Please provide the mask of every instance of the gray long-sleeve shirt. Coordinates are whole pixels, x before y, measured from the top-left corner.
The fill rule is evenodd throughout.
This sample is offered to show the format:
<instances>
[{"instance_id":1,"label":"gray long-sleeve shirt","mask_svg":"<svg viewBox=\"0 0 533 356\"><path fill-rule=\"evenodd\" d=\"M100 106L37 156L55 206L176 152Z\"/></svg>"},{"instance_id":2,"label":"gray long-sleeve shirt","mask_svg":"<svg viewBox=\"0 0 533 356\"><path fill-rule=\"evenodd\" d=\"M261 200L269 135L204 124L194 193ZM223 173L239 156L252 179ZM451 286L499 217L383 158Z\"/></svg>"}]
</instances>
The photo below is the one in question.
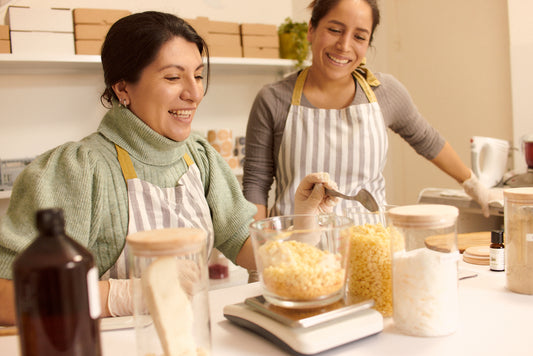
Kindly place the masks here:
<instances>
[{"instance_id":1,"label":"gray long-sleeve shirt","mask_svg":"<svg viewBox=\"0 0 533 356\"><path fill-rule=\"evenodd\" d=\"M268 193L273 181L278 163L278 155L292 98L292 94L298 73L294 73L280 81L264 86L257 95L250 113L247 127L243 184L245 197L253 203L267 206L268 200ZM434 159L444 146L445 140L423 117L418 110L406 88L395 78L391 74L375 73L376 78L382 83L373 89L383 114L386 126L399 135L412 146L417 153L428 159ZM356 92L352 105L368 103L368 99L362 89L356 81ZM313 107L303 94L301 105L308 107Z\"/></svg>"}]
</instances>

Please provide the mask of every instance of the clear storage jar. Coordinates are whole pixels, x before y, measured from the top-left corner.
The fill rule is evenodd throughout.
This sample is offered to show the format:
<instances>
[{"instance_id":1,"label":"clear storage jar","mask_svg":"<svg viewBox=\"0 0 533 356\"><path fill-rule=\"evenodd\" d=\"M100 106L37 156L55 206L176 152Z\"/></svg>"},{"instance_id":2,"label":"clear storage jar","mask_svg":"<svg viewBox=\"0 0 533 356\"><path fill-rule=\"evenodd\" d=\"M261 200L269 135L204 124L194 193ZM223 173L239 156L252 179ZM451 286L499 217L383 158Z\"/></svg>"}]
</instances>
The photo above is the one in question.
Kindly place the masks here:
<instances>
[{"instance_id":1,"label":"clear storage jar","mask_svg":"<svg viewBox=\"0 0 533 356\"><path fill-rule=\"evenodd\" d=\"M352 221L347 217L330 214L324 215L293 215L273 217L251 223L250 228L257 270L265 299L272 304L283 307L300 309L321 307L334 303L344 296L347 238L353 225Z\"/></svg>"},{"instance_id":2,"label":"clear storage jar","mask_svg":"<svg viewBox=\"0 0 533 356\"><path fill-rule=\"evenodd\" d=\"M349 248L347 266L346 295L348 302L355 302L366 299L374 299L374 308L385 317L391 317L393 308L392 301L392 292L390 231L387 226L386 213L393 206L382 206L378 212L371 212L361 206L355 206L344 209L344 215L352 219L354 223L349 239Z\"/></svg>"},{"instance_id":3,"label":"clear storage jar","mask_svg":"<svg viewBox=\"0 0 533 356\"><path fill-rule=\"evenodd\" d=\"M387 213L391 236L393 315L394 326L403 333L415 336L439 336L451 334L456 331L458 318L458 264L459 254L457 246L456 225L458 209L452 206L419 204L392 208Z\"/></svg>"},{"instance_id":4,"label":"clear storage jar","mask_svg":"<svg viewBox=\"0 0 533 356\"><path fill-rule=\"evenodd\" d=\"M521 188L513 188L504 190L504 212L505 244L506 254L505 259L506 281L508 289L514 292L524 294L533 294L533 187L523 187Z\"/></svg>"},{"instance_id":5,"label":"clear storage jar","mask_svg":"<svg viewBox=\"0 0 533 356\"><path fill-rule=\"evenodd\" d=\"M169 228L134 233L127 236L129 267L129 276L132 281L132 286L137 352L138 356L181 355L209 355L211 351L211 336L208 297L208 282L206 233L202 229L190 228Z\"/></svg>"}]
</instances>

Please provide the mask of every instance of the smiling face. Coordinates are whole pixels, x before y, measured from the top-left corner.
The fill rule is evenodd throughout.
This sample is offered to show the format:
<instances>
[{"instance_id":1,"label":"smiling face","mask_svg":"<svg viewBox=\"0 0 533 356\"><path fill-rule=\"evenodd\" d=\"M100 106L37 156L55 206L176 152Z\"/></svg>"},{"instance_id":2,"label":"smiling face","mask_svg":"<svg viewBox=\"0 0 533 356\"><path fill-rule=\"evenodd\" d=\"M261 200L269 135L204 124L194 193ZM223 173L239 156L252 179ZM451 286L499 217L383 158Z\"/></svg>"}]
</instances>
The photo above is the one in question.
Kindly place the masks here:
<instances>
[{"instance_id":1,"label":"smiling face","mask_svg":"<svg viewBox=\"0 0 533 356\"><path fill-rule=\"evenodd\" d=\"M181 37L174 37L163 45L153 62L144 68L138 81L134 83L123 82L116 84L115 92L122 91L117 96L122 99L126 99L130 110L144 122L159 134L175 141L184 141L191 133L191 124L197 108L203 97L204 93L202 80L204 66L201 55L196 44L188 41Z\"/></svg>"},{"instance_id":2,"label":"smiling face","mask_svg":"<svg viewBox=\"0 0 533 356\"><path fill-rule=\"evenodd\" d=\"M312 46L312 67L320 72L322 76L330 80L346 78L361 62L365 56L369 45L373 23L371 6L364 0L341 0L319 21L316 27L309 25L308 39Z\"/></svg>"}]
</instances>

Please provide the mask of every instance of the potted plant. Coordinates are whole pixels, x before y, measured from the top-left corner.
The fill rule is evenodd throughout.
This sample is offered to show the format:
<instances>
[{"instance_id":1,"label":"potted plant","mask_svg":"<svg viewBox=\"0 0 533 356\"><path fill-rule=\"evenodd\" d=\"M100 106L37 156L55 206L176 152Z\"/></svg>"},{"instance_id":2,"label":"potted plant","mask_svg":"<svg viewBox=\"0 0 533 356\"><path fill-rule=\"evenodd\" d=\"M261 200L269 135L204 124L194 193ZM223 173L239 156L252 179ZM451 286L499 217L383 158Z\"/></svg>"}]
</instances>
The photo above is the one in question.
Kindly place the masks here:
<instances>
[{"instance_id":1,"label":"potted plant","mask_svg":"<svg viewBox=\"0 0 533 356\"><path fill-rule=\"evenodd\" d=\"M288 16L278 28L280 48L280 58L289 59L295 59L297 62L296 67L302 67L304 61L307 57L309 48L307 38L307 34L308 26L306 22L295 22Z\"/></svg>"}]
</instances>

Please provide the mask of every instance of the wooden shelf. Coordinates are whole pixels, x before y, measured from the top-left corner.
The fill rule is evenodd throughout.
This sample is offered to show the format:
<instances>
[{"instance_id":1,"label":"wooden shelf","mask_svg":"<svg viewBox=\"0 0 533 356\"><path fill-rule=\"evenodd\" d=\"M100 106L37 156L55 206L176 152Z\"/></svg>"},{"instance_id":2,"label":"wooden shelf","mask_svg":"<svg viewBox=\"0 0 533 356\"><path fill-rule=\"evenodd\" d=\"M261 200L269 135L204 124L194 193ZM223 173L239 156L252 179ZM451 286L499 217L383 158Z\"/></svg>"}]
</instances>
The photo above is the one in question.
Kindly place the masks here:
<instances>
[{"instance_id":1,"label":"wooden shelf","mask_svg":"<svg viewBox=\"0 0 533 356\"><path fill-rule=\"evenodd\" d=\"M63 73L101 70L100 56L96 55L75 55L67 56L63 55L57 56L51 55L45 56L6 54L0 54L0 74L23 74L46 73ZM225 69L236 70L253 70L285 72L290 71L294 69L295 61L286 59L239 58L216 57L212 57L209 62L215 70L220 67Z\"/></svg>"}]
</instances>

